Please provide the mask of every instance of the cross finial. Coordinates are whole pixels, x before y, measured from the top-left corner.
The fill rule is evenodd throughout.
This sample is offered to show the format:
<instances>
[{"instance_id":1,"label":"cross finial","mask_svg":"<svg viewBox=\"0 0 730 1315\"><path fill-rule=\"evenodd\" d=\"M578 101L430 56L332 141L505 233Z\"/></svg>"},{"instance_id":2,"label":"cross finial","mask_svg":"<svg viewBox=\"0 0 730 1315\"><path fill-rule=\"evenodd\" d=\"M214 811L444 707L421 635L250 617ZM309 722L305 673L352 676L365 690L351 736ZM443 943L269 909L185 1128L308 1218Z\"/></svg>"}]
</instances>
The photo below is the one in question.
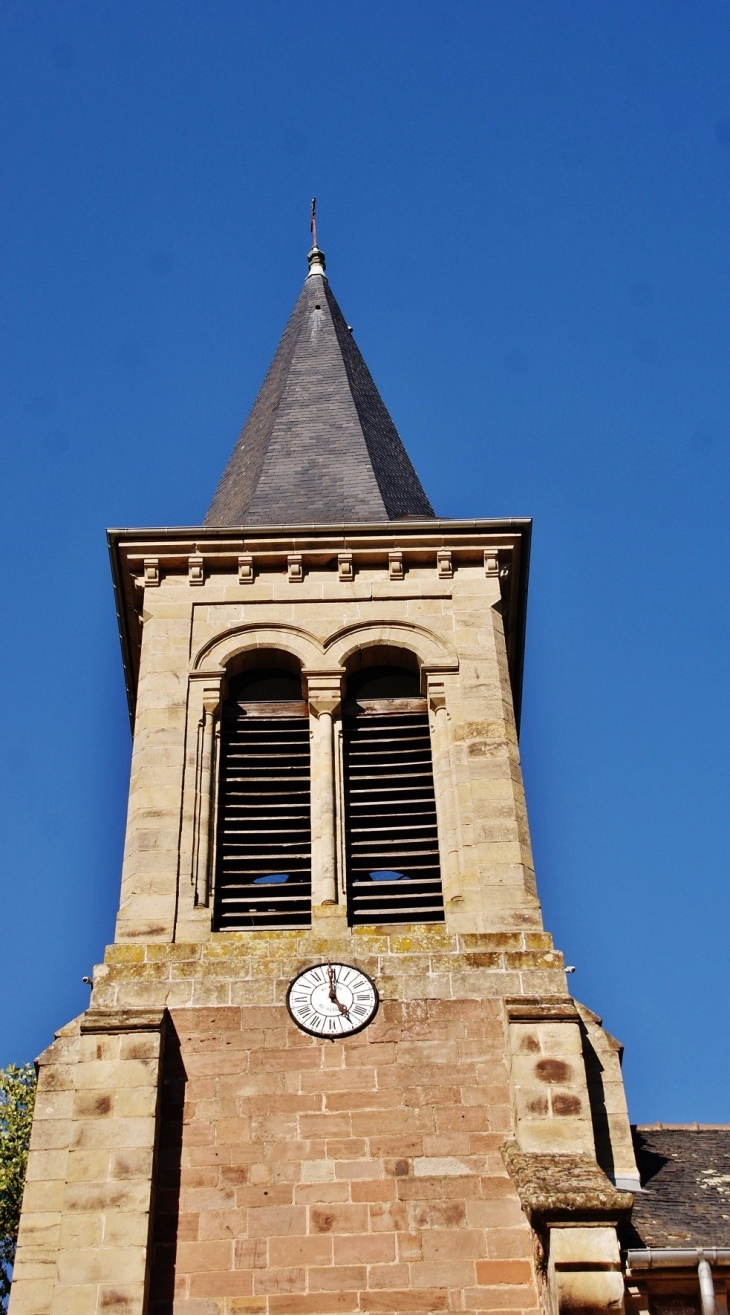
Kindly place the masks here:
<instances>
[{"instance_id":1,"label":"cross finial","mask_svg":"<svg viewBox=\"0 0 730 1315\"><path fill-rule=\"evenodd\" d=\"M311 200L310 226L310 230L312 237L312 248L308 254L309 274L315 274L324 275L325 271L325 257L323 252L319 248L317 242L316 217L316 197Z\"/></svg>"}]
</instances>

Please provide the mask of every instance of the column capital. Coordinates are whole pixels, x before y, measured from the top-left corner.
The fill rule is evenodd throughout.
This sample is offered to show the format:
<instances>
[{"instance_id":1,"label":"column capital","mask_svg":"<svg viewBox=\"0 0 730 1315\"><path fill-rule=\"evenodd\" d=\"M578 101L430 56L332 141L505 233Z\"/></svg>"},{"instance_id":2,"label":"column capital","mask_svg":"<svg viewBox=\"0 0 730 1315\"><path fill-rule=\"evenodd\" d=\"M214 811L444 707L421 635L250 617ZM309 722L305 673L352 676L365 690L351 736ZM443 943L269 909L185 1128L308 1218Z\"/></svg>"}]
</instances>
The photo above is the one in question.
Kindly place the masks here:
<instances>
[{"instance_id":1,"label":"column capital","mask_svg":"<svg viewBox=\"0 0 730 1315\"><path fill-rule=\"evenodd\" d=\"M310 708L318 718L322 714L334 715L339 711L343 694L346 674L344 670L338 667L329 669L315 670L304 668L301 674L305 677L307 684L307 695Z\"/></svg>"}]
</instances>

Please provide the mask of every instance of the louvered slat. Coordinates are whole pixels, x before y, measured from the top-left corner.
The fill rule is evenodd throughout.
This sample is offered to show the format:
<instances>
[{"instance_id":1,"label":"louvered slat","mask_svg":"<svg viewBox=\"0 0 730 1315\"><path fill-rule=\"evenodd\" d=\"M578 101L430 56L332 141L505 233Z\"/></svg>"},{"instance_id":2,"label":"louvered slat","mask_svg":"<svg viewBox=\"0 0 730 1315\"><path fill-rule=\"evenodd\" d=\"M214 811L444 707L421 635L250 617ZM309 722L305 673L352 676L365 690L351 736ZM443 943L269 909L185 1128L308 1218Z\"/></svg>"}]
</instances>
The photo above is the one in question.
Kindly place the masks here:
<instances>
[{"instance_id":1,"label":"louvered slat","mask_svg":"<svg viewBox=\"0 0 730 1315\"><path fill-rule=\"evenodd\" d=\"M346 840L349 917L353 925L387 922L438 922L444 919L428 713L422 700L382 700L371 700L347 709L343 727L346 797ZM377 879L384 873L399 874L399 879Z\"/></svg>"},{"instance_id":2,"label":"louvered slat","mask_svg":"<svg viewBox=\"0 0 730 1315\"><path fill-rule=\"evenodd\" d=\"M311 919L310 759L308 716L305 704L239 704L227 707L222 726L215 899L216 927L220 930L310 927Z\"/></svg>"}]
</instances>

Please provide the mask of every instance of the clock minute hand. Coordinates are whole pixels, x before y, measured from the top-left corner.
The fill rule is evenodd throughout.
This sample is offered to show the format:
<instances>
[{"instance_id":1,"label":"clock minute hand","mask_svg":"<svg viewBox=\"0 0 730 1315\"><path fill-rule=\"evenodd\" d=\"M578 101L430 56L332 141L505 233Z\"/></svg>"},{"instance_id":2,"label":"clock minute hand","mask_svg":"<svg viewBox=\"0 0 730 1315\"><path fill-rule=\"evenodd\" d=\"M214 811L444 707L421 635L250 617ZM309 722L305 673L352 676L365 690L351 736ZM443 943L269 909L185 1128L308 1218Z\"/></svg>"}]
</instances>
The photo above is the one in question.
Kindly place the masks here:
<instances>
[{"instance_id":1,"label":"clock minute hand","mask_svg":"<svg viewBox=\"0 0 730 1315\"><path fill-rule=\"evenodd\" d=\"M328 964L329 992L329 997L337 1006L340 1012L349 1020L350 1016L349 1010L338 998L336 992L336 978L334 968Z\"/></svg>"}]
</instances>

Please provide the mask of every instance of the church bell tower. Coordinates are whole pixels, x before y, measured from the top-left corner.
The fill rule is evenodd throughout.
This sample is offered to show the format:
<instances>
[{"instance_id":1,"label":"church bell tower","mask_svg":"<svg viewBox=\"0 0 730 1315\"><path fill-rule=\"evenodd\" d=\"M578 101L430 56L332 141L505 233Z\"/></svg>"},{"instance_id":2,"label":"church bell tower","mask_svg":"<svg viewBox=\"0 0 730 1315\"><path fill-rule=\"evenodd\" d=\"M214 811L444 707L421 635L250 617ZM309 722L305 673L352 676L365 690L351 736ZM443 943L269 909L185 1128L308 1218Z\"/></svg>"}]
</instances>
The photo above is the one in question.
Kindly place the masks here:
<instances>
[{"instance_id":1,"label":"church bell tower","mask_svg":"<svg viewBox=\"0 0 730 1315\"><path fill-rule=\"evenodd\" d=\"M620 1069L620 1047L567 991L562 958L543 927L533 870L517 739L530 535L528 519L438 520L331 290L316 236L305 284L202 526L193 529L113 530L109 540L134 738L124 863L115 940L96 969L89 1009L62 1030L40 1059L38 1100L10 1311L17 1315L430 1315L440 1312L620 1311L624 1292L617 1237L638 1182Z\"/></svg>"}]
</instances>

